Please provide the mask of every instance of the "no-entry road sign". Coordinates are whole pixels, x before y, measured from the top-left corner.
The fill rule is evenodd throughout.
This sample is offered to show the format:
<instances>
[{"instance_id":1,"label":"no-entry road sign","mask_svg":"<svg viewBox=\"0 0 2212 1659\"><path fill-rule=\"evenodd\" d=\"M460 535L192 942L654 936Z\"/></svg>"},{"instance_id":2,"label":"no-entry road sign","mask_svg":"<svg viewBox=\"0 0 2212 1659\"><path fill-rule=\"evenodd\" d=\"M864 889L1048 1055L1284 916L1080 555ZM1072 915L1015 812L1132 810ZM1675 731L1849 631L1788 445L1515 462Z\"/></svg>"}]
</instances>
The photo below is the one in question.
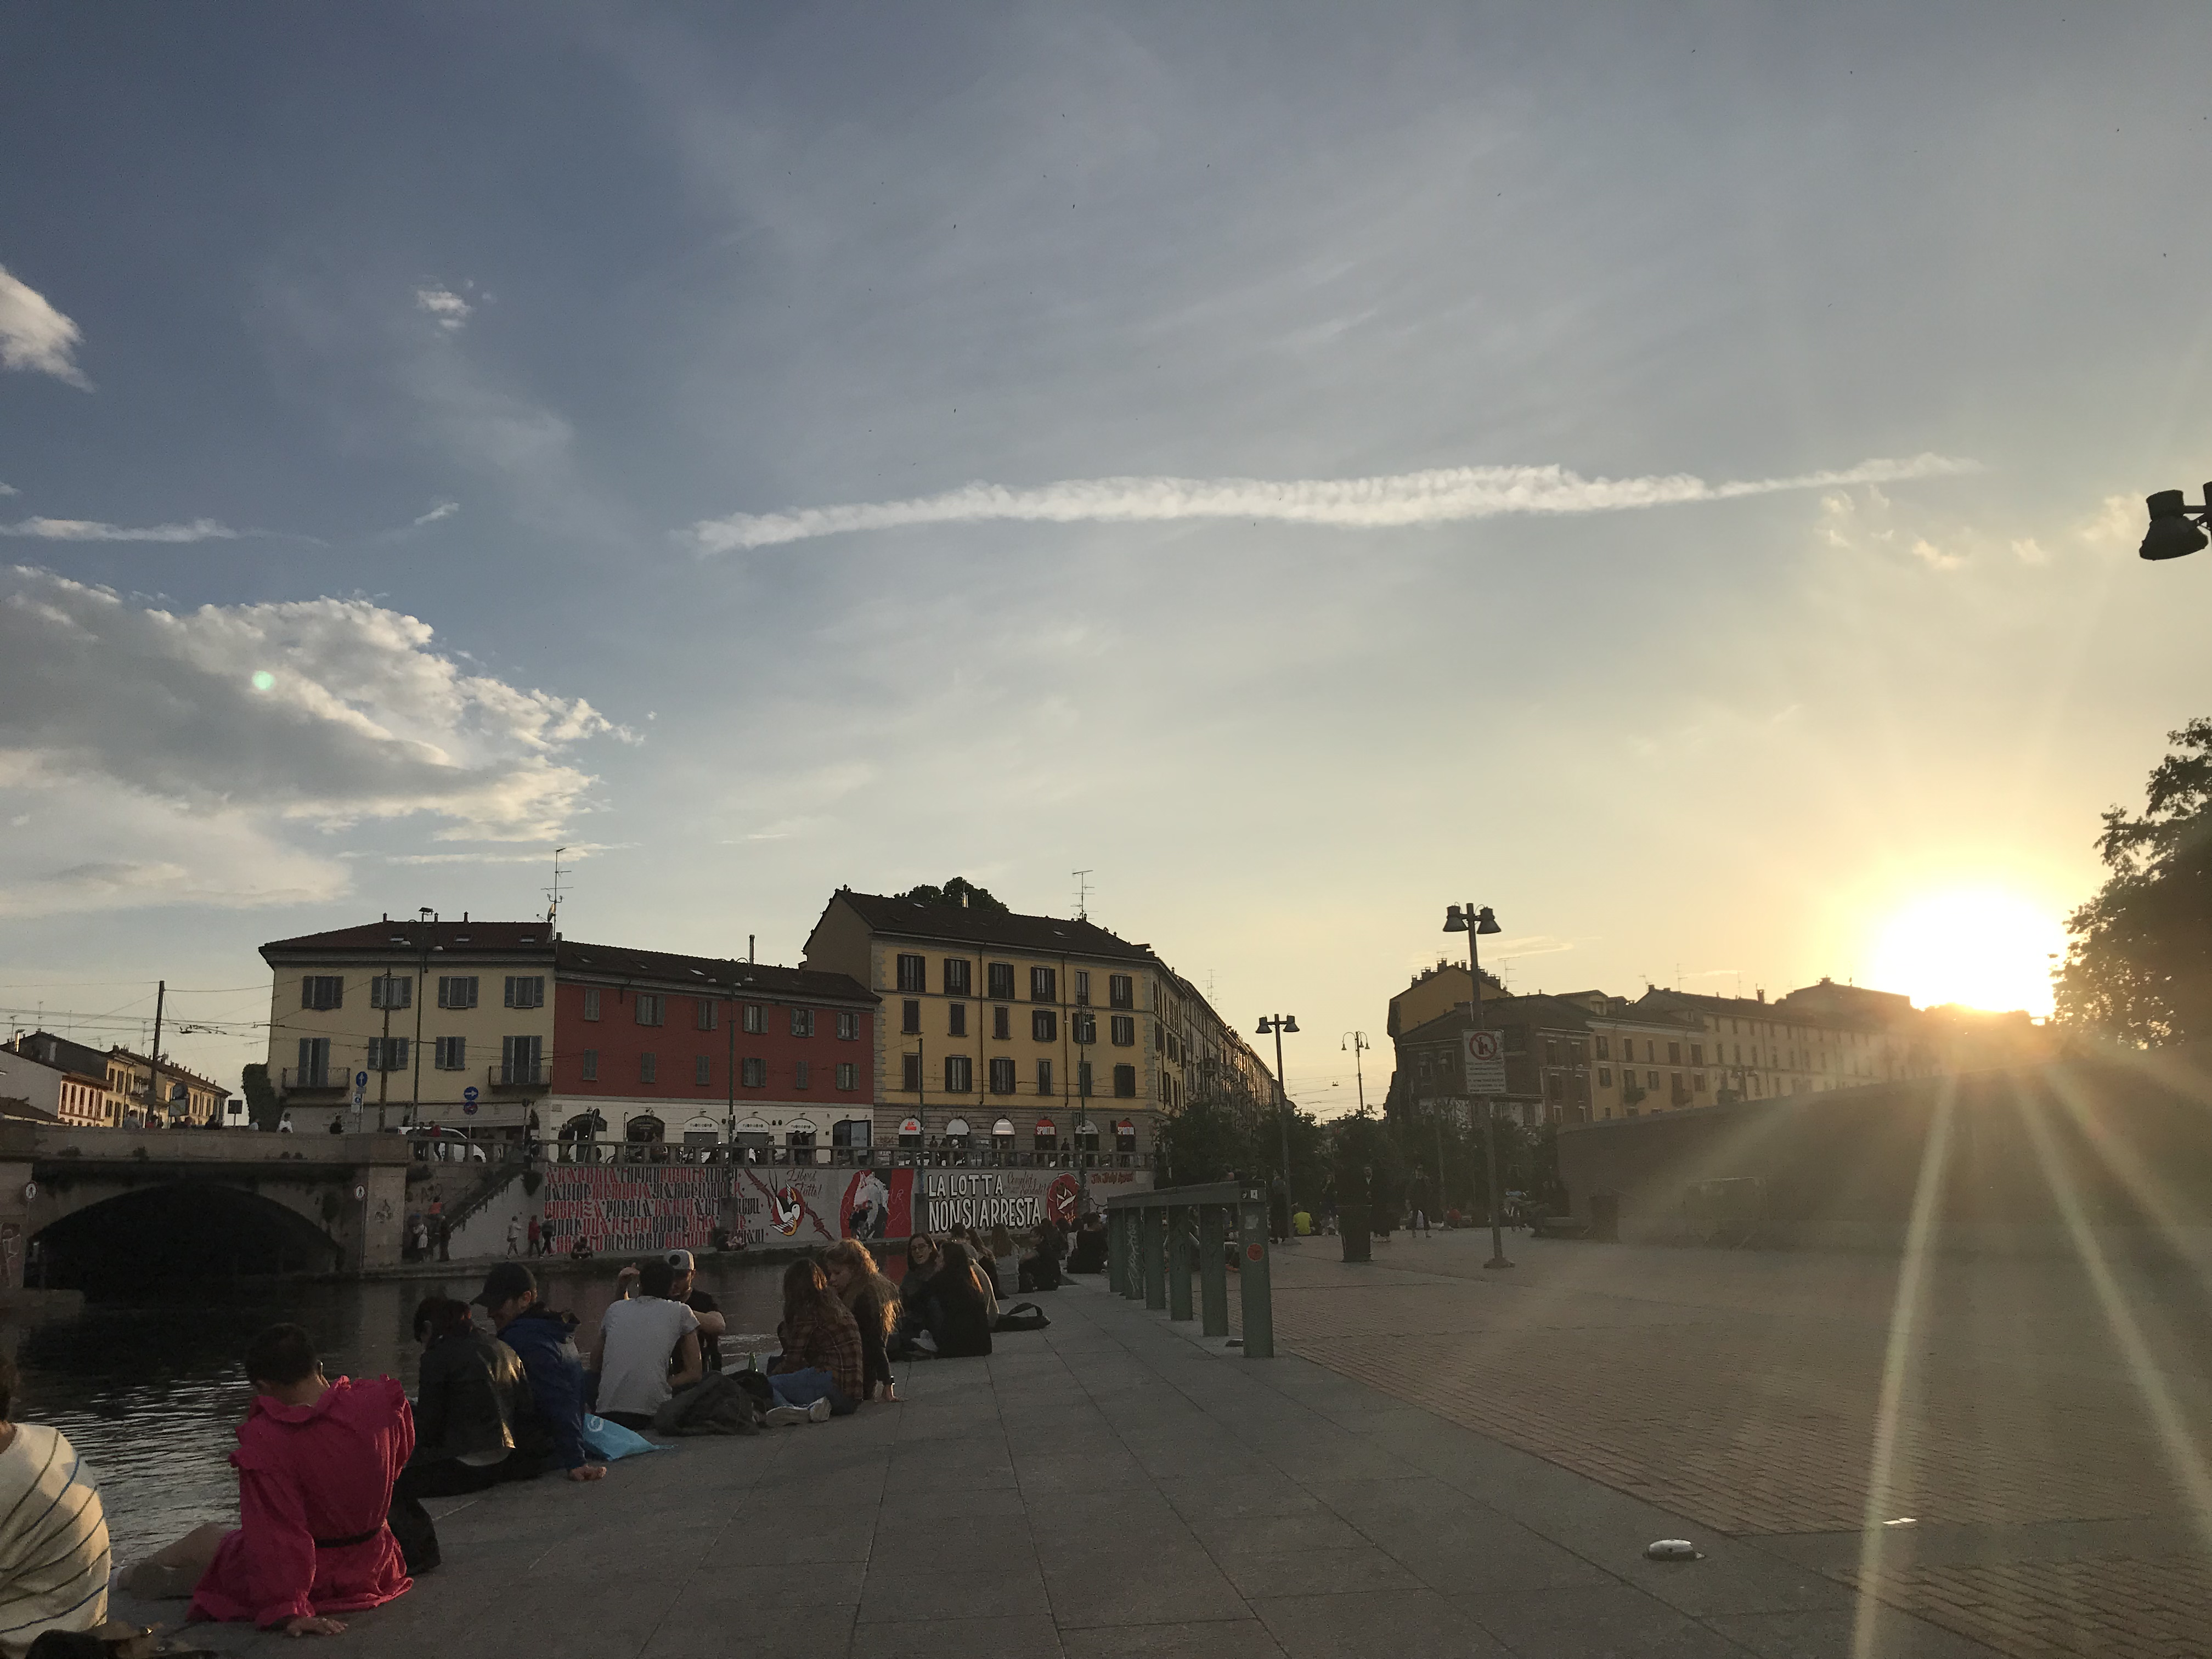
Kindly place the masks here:
<instances>
[{"instance_id":1,"label":"no-entry road sign","mask_svg":"<svg viewBox=\"0 0 2212 1659\"><path fill-rule=\"evenodd\" d=\"M1505 1092L1507 1084L1500 1032L1479 1029L1465 1033L1463 1053L1468 1091L1475 1095L1493 1095Z\"/></svg>"}]
</instances>

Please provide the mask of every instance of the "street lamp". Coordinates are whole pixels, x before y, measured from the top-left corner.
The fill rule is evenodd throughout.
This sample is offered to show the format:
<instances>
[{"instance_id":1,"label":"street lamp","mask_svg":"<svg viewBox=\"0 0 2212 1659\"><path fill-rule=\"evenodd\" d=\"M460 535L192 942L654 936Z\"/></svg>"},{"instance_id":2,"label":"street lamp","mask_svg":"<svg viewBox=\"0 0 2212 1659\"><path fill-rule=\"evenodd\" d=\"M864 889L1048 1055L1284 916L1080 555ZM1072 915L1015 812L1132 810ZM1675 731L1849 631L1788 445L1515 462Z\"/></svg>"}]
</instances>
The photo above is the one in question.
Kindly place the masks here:
<instances>
[{"instance_id":1,"label":"street lamp","mask_svg":"<svg viewBox=\"0 0 2212 1659\"><path fill-rule=\"evenodd\" d=\"M1285 1209L1284 1238L1286 1243L1295 1233L1290 1224L1291 1201L1290 1146L1288 1133L1287 1099L1283 1074L1282 1036L1299 1032L1294 1016L1277 1015L1263 1018L1256 1028L1259 1035L1274 1034L1277 1059L1275 1080L1278 1096Z\"/></svg>"},{"instance_id":2,"label":"street lamp","mask_svg":"<svg viewBox=\"0 0 2212 1659\"><path fill-rule=\"evenodd\" d=\"M1480 989L1479 937L1498 933L1501 930L1489 907L1476 907L1471 903L1449 905L1443 932L1468 934L1473 1030L1483 1030L1482 1000ZM1495 1135L1495 1097L1483 1096L1486 1153L1488 1179L1488 1201L1493 1252L1485 1268L1501 1269L1514 1266L1503 1251L1500 1188Z\"/></svg>"},{"instance_id":3,"label":"street lamp","mask_svg":"<svg viewBox=\"0 0 2212 1659\"><path fill-rule=\"evenodd\" d=\"M2142 559L2160 561L2180 557L2206 548L2209 541L2203 526L2212 516L2212 483L2206 484L2206 505L2192 507L2181 490L2165 490L2147 497L2149 526L2139 550Z\"/></svg>"}]
</instances>

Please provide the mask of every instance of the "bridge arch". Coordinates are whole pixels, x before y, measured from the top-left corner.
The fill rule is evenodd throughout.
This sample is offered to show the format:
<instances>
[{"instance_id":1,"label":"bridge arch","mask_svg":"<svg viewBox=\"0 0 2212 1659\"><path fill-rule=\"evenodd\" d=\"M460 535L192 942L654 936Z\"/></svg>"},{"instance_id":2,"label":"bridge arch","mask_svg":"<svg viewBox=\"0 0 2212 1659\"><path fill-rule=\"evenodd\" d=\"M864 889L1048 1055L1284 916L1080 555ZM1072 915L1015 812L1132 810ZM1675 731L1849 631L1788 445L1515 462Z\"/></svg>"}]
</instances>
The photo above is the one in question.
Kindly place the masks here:
<instances>
[{"instance_id":1,"label":"bridge arch","mask_svg":"<svg viewBox=\"0 0 2212 1659\"><path fill-rule=\"evenodd\" d=\"M140 1285L289 1273L335 1271L344 1255L334 1227L343 1212L327 1194L312 1201L310 1214L298 1206L241 1186L213 1181L185 1179L134 1185L119 1191L105 1182L88 1183L80 1194L58 1194L62 1206L28 1241L37 1249L38 1265L27 1272L30 1282L82 1290L95 1299L127 1296Z\"/></svg>"}]
</instances>

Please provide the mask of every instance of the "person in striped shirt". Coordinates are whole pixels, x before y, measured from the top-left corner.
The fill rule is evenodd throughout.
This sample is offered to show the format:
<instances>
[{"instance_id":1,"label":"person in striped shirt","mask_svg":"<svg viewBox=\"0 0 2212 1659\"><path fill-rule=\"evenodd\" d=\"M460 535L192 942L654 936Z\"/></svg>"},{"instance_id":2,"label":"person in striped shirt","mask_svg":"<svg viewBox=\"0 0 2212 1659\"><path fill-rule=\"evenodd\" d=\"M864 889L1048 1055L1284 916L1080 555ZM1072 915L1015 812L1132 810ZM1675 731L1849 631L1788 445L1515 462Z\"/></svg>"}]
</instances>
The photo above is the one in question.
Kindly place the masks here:
<instances>
[{"instance_id":1,"label":"person in striped shirt","mask_svg":"<svg viewBox=\"0 0 2212 1659\"><path fill-rule=\"evenodd\" d=\"M106 1620L110 1559L109 1537L96 1482L66 1437L49 1426L11 1422L16 1375L12 1361L0 1354L0 1656L19 1659L45 1632L86 1632Z\"/></svg>"}]
</instances>

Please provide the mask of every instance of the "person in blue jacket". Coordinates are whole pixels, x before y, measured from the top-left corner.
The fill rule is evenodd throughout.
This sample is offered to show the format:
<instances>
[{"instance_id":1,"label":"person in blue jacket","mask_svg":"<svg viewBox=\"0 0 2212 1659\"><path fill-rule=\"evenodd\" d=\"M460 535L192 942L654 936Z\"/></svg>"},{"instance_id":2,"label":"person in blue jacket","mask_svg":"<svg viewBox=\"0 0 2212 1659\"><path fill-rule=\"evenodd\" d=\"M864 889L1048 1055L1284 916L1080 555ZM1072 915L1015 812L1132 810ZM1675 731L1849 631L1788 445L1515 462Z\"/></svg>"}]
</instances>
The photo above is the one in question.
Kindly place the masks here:
<instances>
[{"instance_id":1,"label":"person in blue jacket","mask_svg":"<svg viewBox=\"0 0 2212 1659\"><path fill-rule=\"evenodd\" d=\"M501 1340L520 1358L535 1404L550 1435L551 1465L562 1468L571 1480L594 1481L606 1475L605 1465L591 1463L583 1439L585 1372L568 1317L538 1304L535 1277L520 1262L503 1261L493 1266L474 1302L486 1310Z\"/></svg>"}]
</instances>

